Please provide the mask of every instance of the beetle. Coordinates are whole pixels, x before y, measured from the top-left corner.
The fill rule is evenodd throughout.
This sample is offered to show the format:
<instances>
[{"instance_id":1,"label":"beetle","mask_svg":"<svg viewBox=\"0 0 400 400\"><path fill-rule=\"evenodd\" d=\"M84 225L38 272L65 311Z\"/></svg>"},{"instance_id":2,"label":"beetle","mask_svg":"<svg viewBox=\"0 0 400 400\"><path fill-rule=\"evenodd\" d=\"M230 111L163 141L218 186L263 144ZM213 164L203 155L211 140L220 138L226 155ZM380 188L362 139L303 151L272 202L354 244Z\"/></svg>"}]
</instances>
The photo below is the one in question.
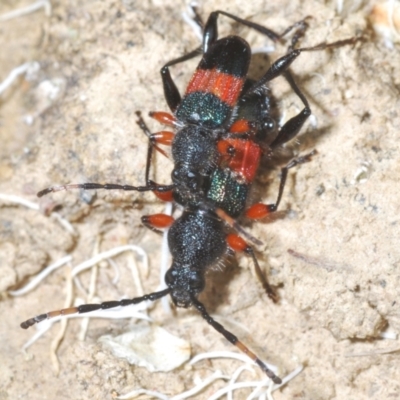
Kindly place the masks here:
<instances>
[{"instance_id":1,"label":"beetle","mask_svg":"<svg viewBox=\"0 0 400 400\"><path fill-rule=\"evenodd\" d=\"M247 76L251 55L250 45L240 36L229 36L218 39L217 21L219 15L224 15L267 36L275 42L288 32L299 27L299 23L292 25L280 36L271 30L223 11L213 11L204 26L203 42L201 47L164 65L161 71L165 98L172 113L153 112L149 115L160 122L176 129L175 133L170 131L150 132L139 113L137 122L149 139L144 186L89 183L54 186L38 192L39 197L49 193L72 188L89 189L115 189L143 191L152 191L163 200L173 200L184 207L182 214L178 219L162 214L143 216L142 221L153 229L169 228L168 237L169 248L172 255L172 265L165 275L166 289L135 298L83 305L41 314L22 323L21 327L25 329L43 320L57 316L130 305L149 300L153 301L169 294L177 307L195 307L205 320L228 340L246 354L277 384L282 382L255 353L251 352L237 337L212 318L198 298L205 286L205 273L222 259L229 249L248 252L252 257L259 275L260 270L252 249L238 235L228 234L226 226L231 226L239 233L257 242L241 228L236 219L242 212L247 200L247 192L253 181L263 148L262 141L276 128L265 107L268 97L263 91L265 84L279 76L284 76L303 104L303 109L280 128L268 146L272 149L282 145L296 136L311 113L308 102L294 81L288 69L294 60L304 51L312 51L345 44L354 43L353 39L306 48L294 49L300 34L295 34L288 52L272 64L265 74L255 82L248 80ZM150 170L153 148L160 150L159 145L170 145L173 159L172 184L164 185L156 183L150 179ZM170 74L169 67L192 58L202 53L202 58L182 98ZM287 170L299 162L306 162L306 158L285 166L276 203L266 207L267 213L276 210L282 195ZM239 191L237 202L233 197L227 200L226 193ZM225 188L224 196L215 188ZM245 115L249 104L251 112Z\"/></svg>"}]
</instances>

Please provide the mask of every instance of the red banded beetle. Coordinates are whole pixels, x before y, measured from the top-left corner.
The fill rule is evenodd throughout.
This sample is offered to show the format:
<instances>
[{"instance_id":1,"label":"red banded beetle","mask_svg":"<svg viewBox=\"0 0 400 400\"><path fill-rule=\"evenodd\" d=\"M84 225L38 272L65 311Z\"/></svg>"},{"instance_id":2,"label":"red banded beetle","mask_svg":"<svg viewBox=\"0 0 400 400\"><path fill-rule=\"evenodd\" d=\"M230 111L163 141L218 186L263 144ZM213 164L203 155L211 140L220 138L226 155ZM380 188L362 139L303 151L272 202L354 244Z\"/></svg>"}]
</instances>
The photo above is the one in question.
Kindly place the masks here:
<instances>
[{"instance_id":1,"label":"red banded beetle","mask_svg":"<svg viewBox=\"0 0 400 400\"><path fill-rule=\"evenodd\" d=\"M165 277L167 288L138 298L83 305L39 315L22 323L21 327L25 329L45 319L55 316L130 305L149 300L153 301L169 294L176 306L185 307L194 306L208 323L253 360L276 383L282 382L263 362L230 332L212 318L198 298L205 285L204 277L207 270L224 256L228 248L249 252L258 267L255 256L239 236L227 234L225 225L230 225L240 233L251 238L238 225L235 218L241 214L247 198L247 193L240 194L237 203L215 191L216 186L237 190L242 188L246 193L254 178L263 149L262 138L275 128L267 112L260 121L255 114L245 118L237 118L238 112L245 110L245 102L254 101L261 108L266 94L258 98L266 83L281 75L285 77L304 105L303 110L284 124L267 146L273 150L296 136L311 112L308 102L294 81L288 69L293 61L303 52L354 43L353 39L306 48L294 49L303 25L298 23L290 27L280 36L271 30L222 11L211 13L205 26L202 47L169 62L161 69L165 98L173 115L162 112L154 112L149 114L158 121L177 129L176 133L163 131L152 134L140 116L138 120L139 125L149 138L149 143L144 186L90 183L55 186L39 191L39 197L49 193L70 188L91 189L114 189L144 191L153 191L163 200L174 200L185 208L182 215L175 220L162 214L142 217L145 224L157 229L169 227L168 240L173 262ZM287 53L275 62L259 80L246 87L251 52L248 43L238 36L229 36L218 40L217 21L219 15L224 15L267 36L274 41L278 41L291 30L297 30ZM171 144L174 166L171 185L160 185L150 179L150 169L153 147ZM202 58L182 99L169 71L170 67L203 53ZM255 218L276 210L282 195L287 170L297 163L307 161L306 157L283 168L283 175L276 203L261 210L259 205L248 212L248 217Z\"/></svg>"}]
</instances>

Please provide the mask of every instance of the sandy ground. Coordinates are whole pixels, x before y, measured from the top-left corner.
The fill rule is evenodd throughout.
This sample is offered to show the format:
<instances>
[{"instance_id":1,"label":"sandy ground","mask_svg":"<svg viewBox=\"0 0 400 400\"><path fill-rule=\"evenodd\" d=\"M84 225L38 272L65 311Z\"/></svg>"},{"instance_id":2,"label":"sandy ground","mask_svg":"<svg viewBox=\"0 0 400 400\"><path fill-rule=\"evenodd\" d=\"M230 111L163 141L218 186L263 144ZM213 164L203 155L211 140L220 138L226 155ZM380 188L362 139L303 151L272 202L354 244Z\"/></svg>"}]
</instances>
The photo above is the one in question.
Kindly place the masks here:
<instances>
[{"instance_id":1,"label":"sandy ground","mask_svg":"<svg viewBox=\"0 0 400 400\"><path fill-rule=\"evenodd\" d=\"M57 270L34 290L21 297L9 296L7 290L18 288L51 262L71 253L73 266L91 257L95 251L103 251L128 242L142 246L149 255L151 267L149 277L141 270L145 292L157 289L161 239L141 226L139 216L164 210L151 194L97 192L96 198L83 197L75 191L52 194L39 201L34 193L54 183L94 181L142 184L147 140L135 123L134 110L167 110L158 72L163 63L199 45L190 27L180 17L186 6L184 1L93 1L61 0L52 2L51 16L43 10L0 23L0 81L15 67L36 60L38 69L16 81L0 98L0 194L15 195L41 206L41 212L0 197L0 278L2 322L0 326L0 399L105 399L140 388L157 391L170 396L181 393L219 369L229 377L241 363L222 359L202 362L167 373L152 373L116 358L98 343L99 336L126 332L146 323L126 320L92 320L84 342L77 339L81 323L72 320L57 351L60 372L56 374L49 346L58 333L58 324L24 353L20 349L36 330L23 331L18 324L31 316L65 305L67 268ZM305 369L283 388L273 393L275 399L391 399L400 397L400 371L398 333L400 329L399 272L400 203L399 199L400 61L399 44L390 50L379 36L375 36L368 21L373 2L347 3L339 14L336 2L302 1L273 2L254 0L251 6L232 0L228 8L220 1L202 1L202 16L220 8L280 30L310 14L313 18L303 44L310 45L326 40L333 41L364 33L365 41L355 46L301 55L292 68L311 103L314 117L292 147L297 154L319 149L312 162L291 171L280 212L274 219L251 225L251 233L265 242L258 253L262 267L269 270L272 282L280 286L281 303L272 305L252 275L247 258L239 257L240 268L213 273L202 298L214 316L235 332L264 359L278 366L281 377L303 364ZM166 314L159 303L149 313L167 331L190 342L193 355L207 351L232 350L232 346L209 327L194 311L178 311L176 317ZM105 301L138 294L126 268L127 256L115 258L121 270L121 281L112 285L113 270L109 267L98 270L96 297ZM271 85L284 118L298 111L301 104L280 79ZM276 198L279 169L263 171L258 182L266 202ZM266 44L257 34L224 19L221 24L221 34L238 33L255 46ZM155 173L159 182L169 182L170 163L158 156ZM195 64L187 63L172 70L183 89ZM28 0L4 1L0 5L0 14L28 5ZM227 382L218 379L194 398L207 399ZM45 215L53 209L73 225L74 235L53 217ZM241 375L240 381L261 380L263 374L256 369ZM249 388L234 393L236 399L247 398ZM84 285L89 286L90 273L81 276ZM271 57L277 58L285 49L279 47ZM149 121L152 131L161 127Z\"/></svg>"}]
</instances>

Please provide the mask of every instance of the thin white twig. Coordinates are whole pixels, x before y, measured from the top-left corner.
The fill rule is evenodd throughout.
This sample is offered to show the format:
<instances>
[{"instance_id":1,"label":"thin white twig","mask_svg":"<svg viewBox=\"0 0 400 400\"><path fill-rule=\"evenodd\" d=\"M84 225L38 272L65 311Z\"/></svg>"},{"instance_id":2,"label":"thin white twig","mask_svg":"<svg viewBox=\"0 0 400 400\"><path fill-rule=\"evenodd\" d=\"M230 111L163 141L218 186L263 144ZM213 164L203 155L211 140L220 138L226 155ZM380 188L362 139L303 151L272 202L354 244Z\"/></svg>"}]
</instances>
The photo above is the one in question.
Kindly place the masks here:
<instances>
[{"instance_id":1,"label":"thin white twig","mask_svg":"<svg viewBox=\"0 0 400 400\"><path fill-rule=\"evenodd\" d=\"M298 367L293 371L282 379L282 383L278 385L274 385L272 391L278 390L280 388L285 385L291 380L293 379L303 371L304 367L305 366L301 365Z\"/></svg>"},{"instance_id":2,"label":"thin white twig","mask_svg":"<svg viewBox=\"0 0 400 400\"><path fill-rule=\"evenodd\" d=\"M252 393L248 396L246 400L252 400L255 398L261 399L259 398L265 395L265 389L263 388L267 387L268 389L268 391L273 387L272 382L268 379L269 380L266 379L259 381L259 383L255 388Z\"/></svg>"},{"instance_id":3,"label":"thin white twig","mask_svg":"<svg viewBox=\"0 0 400 400\"><path fill-rule=\"evenodd\" d=\"M54 263L48 266L44 269L31 280L28 284L21 288L17 290L13 291L9 291L8 293L13 296L20 296L25 294L32 290L43 280L51 273L55 270L67 263L71 261L73 256L69 255L60 259Z\"/></svg>"},{"instance_id":4,"label":"thin white twig","mask_svg":"<svg viewBox=\"0 0 400 400\"><path fill-rule=\"evenodd\" d=\"M7 13L0 15L0 22L9 20L30 14L40 9L40 8L44 8L46 16L50 16L51 14L51 4L49 0L40 0L26 7L16 9Z\"/></svg>"},{"instance_id":5,"label":"thin white twig","mask_svg":"<svg viewBox=\"0 0 400 400\"><path fill-rule=\"evenodd\" d=\"M40 324L40 330L39 328L33 336L27 341L25 343L22 348L23 351L25 351L33 344L42 336L52 327L52 323L45 323L48 321L44 321L44 323Z\"/></svg>"},{"instance_id":6,"label":"thin white twig","mask_svg":"<svg viewBox=\"0 0 400 400\"><path fill-rule=\"evenodd\" d=\"M57 334L53 339L50 345L50 353L53 366L58 375L60 369L59 366L59 361L57 355L57 350L61 342L65 335L66 330L68 321L65 319L61 321L60 328ZM64 309L70 306L72 302L73 294L73 282L71 273L71 269L67 269L66 286L67 291L65 300L64 305Z\"/></svg>"},{"instance_id":7,"label":"thin white twig","mask_svg":"<svg viewBox=\"0 0 400 400\"><path fill-rule=\"evenodd\" d=\"M266 398L268 399L266 400L274 400L272 393L273 389L273 385L269 385L271 386L268 386L267 390L265 394L266 394L266 397L264 396L262 397Z\"/></svg>"},{"instance_id":8,"label":"thin white twig","mask_svg":"<svg viewBox=\"0 0 400 400\"><path fill-rule=\"evenodd\" d=\"M167 396L158 392L144 389L136 389L126 394L115 397L115 399L122 400L126 400L138 397L143 394L152 397L150 398L154 398L162 400L167 400L171 399Z\"/></svg>"},{"instance_id":9,"label":"thin white twig","mask_svg":"<svg viewBox=\"0 0 400 400\"><path fill-rule=\"evenodd\" d=\"M181 14L183 21L188 24L193 31L193 32L200 42L201 44L203 40L203 34L202 29L197 23L194 19L194 14L192 9L189 5L186 11ZM193 2L190 6L194 6Z\"/></svg>"},{"instance_id":10,"label":"thin white twig","mask_svg":"<svg viewBox=\"0 0 400 400\"><path fill-rule=\"evenodd\" d=\"M136 289L136 294L139 296L143 296L144 292L142 284L140 277L140 275L135 258L133 254L129 254L128 257L128 268L130 269L135 287Z\"/></svg>"},{"instance_id":11,"label":"thin white twig","mask_svg":"<svg viewBox=\"0 0 400 400\"><path fill-rule=\"evenodd\" d=\"M0 193L0 200L20 205L36 211L40 211L40 207L39 204L25 199L19 196L13 195L4 194ZM57 212L52 212L51 216L59 222L61 226L74 236L76 235L76 232L71 224Z\"/></svg>"},{"instance_id":12,"label":"thin white twig","mask_svg":"<svg viewBox=\"0 0 400 400\"><path fill-rule=\"evenodd\" d=\"M246 370L254 373L254 370L247 364L245 364L236 369L236 370L233 374L230 380L228 385L233 385L238 379L242 372L243 372ZM229 400L233 400L233 392L232 390L227 393L227 399Z\"/></svg>"},{"instance_id":13,"label":"thin white twig","mask_svg":"<svg viewBox=\"0 0 400 400\"><path fill-rule=\"evenodd\" d=\"M33 69L38 69L39 64L35 61L31 62L28 62L21 65L11 70L11 71L7 77L0 84L0 97L4 91L11 86L16 79L21 75L28 72Z\"/></svg>"},{"instance_id":14,"label":"thin white twig","mask_svg":"<svg viewBox=\"0 0 400 400\"><path fill-rule=\"evenodd\" d=\"M39 211L39 205L36 203L30 201L18 196L14 195L2 194L0 192L0 200L2 200L6 202L9 202L21 205L34 210ZM0 92L1 94L1 89Z\"/></svg>"},{"instance_id":15,"label":"thin white twig","mask_svg":"<svg viewBox=\"0 0 400 400\"><path fill-rule=\"evenodd\" d=\"M72 275L74 277L83 271L91 267L101 261L110 258L127 251L132 251L138 253L142 258L145 264L148 263L148 258L146 253L141 247L134 245L125 245L123 246L116 247L110 250L103 252L88 260L87 260L73 268Z\"/></svg>"},{"instance_id":16,"label":"thin white twig","mask_svg":"<svg viewBox=\"0 0 400 400\"><path fill-rule=\"evenodd\" d=\"M229 358L238 360L248 364L249 365L254 365L254 364L250 358L244 354L237 353L233 352L223 351L217 351L215 352L208 352L199 354L192 358L189 364L193 364L204 359L221 358ZM270 369L275 373L277 373L277 368L276 366L271 364L265 363L269 369Z\"/></svg>"},{"instance_id":17,"label":"thin white twig","mask_svg":"<svg viewBox=\"0 0 400 400\"><path fill-rule=\"evenodd\" d=\"M171 400L183 400L191 397L202 391L205 388L215 381L221 379L222 379L226 380L230 378L226 376L221 373L221 371L216 371L215 373L196 386L189 390L173 397L172 396Z\"/></svg>"},{"instance_id":18,"label":"thin white twig","mask_svg":"<svg viewBox=\"0 0 400 400\"><path fill-rule=\"evenodd\" d=\"M109 264L113 269L115 274L113 280L112 278L112 282L115 286L117 284L120 278L120 270L118 265L113 259L109 258L107 261Z\"/></svg>"},{"instance_id":19,"label":"thin white twig","mask_svg":"<svg viewBox=\"0 0 400 400\"><path fill-rule=\"evenodd\" d=\"M79 276L75 276L73 277L74 283L75 285L78 290L84 298L87 298L87 292L80 280ZM84 304L84 300L82 300L82 304ZM76 299L77 301L77 298Z\"/></svg>"},{"instance_id":20,"label":"thin white twig","mask_svg":"<svg viewBox=\"0 0 400 400\"><path fill-rule=\"evenodd\" d=\"M77 233L69 221L64 218L57 212L52 212L50 216L56 220L65 230L74 236L78 235L77 234Z\"/></svg>"},{"instance_id":21,"label":"thin white twig","mask_svg":"<svg viewBox=\"0 0 400 400\"><path fill-rule=\"evenodd\" d=\"M242 382L236 383L232 385L229 385L221 389L216 392L211 396L210 396L208 400L216 400L231 391L239 389L257 387L259 386L260 381L245 381L247 382ZM267 380L265 380L265 383L267 383Z\"/></svg>"},{"instance_id":22,"label":"thin white twig","mask_svg":"<svg viewBox=\"0 0 400 400\"><path fill-rule=\"evenodd\" d=\"M98 273L98 266L96 263L91 269L91 273L89 285L88 294L86 299L86 303L93 303L96 290L97 277ZM84 341L88 327L89 323L89 318L87 317L81 320L81 328L78 337L80 341ZM99 252L100 240L99 236L97 236L94 247L93 252L93 256L97 256Z\"/></svg>"}]
</instances>

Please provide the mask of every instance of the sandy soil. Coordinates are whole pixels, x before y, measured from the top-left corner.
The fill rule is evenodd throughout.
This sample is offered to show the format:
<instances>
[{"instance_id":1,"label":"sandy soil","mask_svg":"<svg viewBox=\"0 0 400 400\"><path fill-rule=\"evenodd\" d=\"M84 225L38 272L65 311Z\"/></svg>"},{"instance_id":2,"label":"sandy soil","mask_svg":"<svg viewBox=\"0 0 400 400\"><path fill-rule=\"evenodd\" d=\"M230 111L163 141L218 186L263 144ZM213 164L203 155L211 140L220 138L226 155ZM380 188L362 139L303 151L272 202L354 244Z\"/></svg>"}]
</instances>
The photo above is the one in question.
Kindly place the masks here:
<instances>
[{"instance_id":1,"label":"sandy soil","mask_svg":"<svg viewBox=\"0 0 400 400\"><path fill-rule=\"evenodd\" d=\"M166 110L158 69L166 62L199 45L190 27L181 19L185 1L95 1L55 0L49 17L42 10L0 24L0 81L15 67L26 62L37 61L39 69L18 81L0 97L0 193L17 196L40 205L41 212L0 198L0 240L1 338L0 399L105 399L140 388L159 391L169 396L183 392L218 369L230 376L241 363L227 360L204 361L192 367L184 366L170 373L152 373L115 358L97 342L100 336L135 330L136 321L91 321L85 341L78 340L79 321L71 321L57 353L60 365L57 375L50 357L50 343L59 334L57 325L24 353L20 350L35 330L22 331L18 323L41 312L64 307L67 275L64 268L55 272L35 290L15 299L6 292L21 286L45 266L70 253L75 265L91 257L98 242L100 251L131 242L147 250L151 264L150 276L141 278L146 292L157 289L161 238L141 226L140 215L163 211L152 195L98 192L89 205L76 190L50 195L39 201L34 193L54 183L94 181L143 184L147 140L135 123L134 111ZM312 18L303 46L365 34L365 42L331 51L302 54L292 68L311 103L314 117L292 147L295 154L319 149L312 162L291 171L280 213L275 219L251 225L251 232L265 243L258 249L261 265L269 271L273 283L282 286L280 304L272 304L252 277L247 258L239 257L240 268L214 273L202 298L214 316L235 332L263 358L278 366L282 377L302 364L305 370L274 395L274 399L387 399L400 397L400 371L398 333L400 329L399 272L400 204L398 190L400 164L398 155L400 120L400 60L399 43L391 50L373 32L369 23L372 1L345 7L340 14L334 2L302 1L273 2L254 0L251 6L233 0L227 8L222 1L202 1L201 10L203 17L218 7L281 31L309 14ZM179 311L174 318L164 313L160 304L156 304L150 314L160 326L191 343L193 355L206 351L232 350L231 345L211 329L194 311ZM127 257L116 258L122 274L119 284L112 284L113 269L100 267L96 295L103 300L138 295L125 266ZM285 118L298 111L301 103L280 79L271 86ZM276 197L279 169L263 171L258 183L267 202ZM256 33L225 20L221 24L221 34L238 33L256 47L265 44ZM196 63L188 63L173 69L179 85L183 89ZM158 156L155 174L158 182L169 182L170 163ZM28 0L4 1L0 5L0 14L28 5ZM227 382L218 380L194 398L207 399ZM71 233L45 212L55 210L76 229ZM242 381L262 379L260 370L240 376ZM245 398L250 392L246 389L234 393L237 399ZM270 56L274 59L284 52L283 47ZM91 276L83 274L82 282L87 286ZM152 131L161 128L155 123L149 122ZM256 69L265 59L259 56Z\"/></svg>"}]
</instances>

